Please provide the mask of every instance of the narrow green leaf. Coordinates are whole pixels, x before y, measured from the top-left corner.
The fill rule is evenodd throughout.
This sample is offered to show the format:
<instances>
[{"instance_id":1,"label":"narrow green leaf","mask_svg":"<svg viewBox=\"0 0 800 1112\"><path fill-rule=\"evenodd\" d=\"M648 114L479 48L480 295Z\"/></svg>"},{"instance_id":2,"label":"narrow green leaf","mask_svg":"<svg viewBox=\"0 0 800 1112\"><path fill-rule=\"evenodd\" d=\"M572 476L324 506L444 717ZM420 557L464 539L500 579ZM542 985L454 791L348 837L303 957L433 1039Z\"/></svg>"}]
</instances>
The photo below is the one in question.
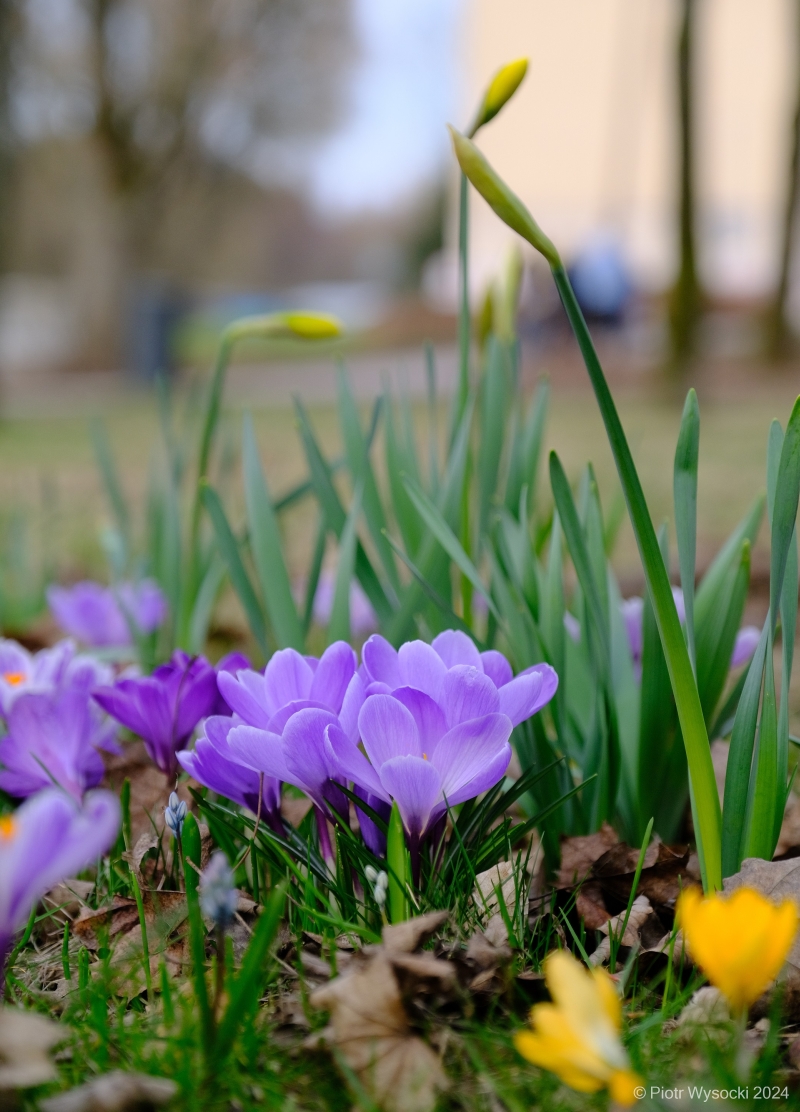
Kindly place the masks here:
<instances>
[{"instance_id":1,"label":"narrow green leaf","mask_svg":"<svg viewBox=\"0 0 800 1112\"><path fill-rule=\"evenodd\" d=\"M727 766L724 798L722 844L724 877L731 876L739 870L743 857L743 846L747 813L747 806L764 666L769 638L769 617L765 623L759 643L750 665L734 721Z\"/></svg>"},{"instance_id":2,"label":"narrow green leaf","mask_svg":"<svg viewBox=\"0 0 800 1112\"><path fill-rule=\"evenodd\" d=\"M300 652L304 649L303 631L293 599L291 585L282 550L282 539L262 468L251 417L248 413L244 419L243 432L242 463L250 545L265 607L279 648L291 647Z\"/></svg>"},{"instance_id":3,"label":"narrow green leaf","mask_svg":"<svg viewBox=\"0 0 800 1112\"><path fill-rule=\"evenodd\" d=\"M775 810L778 805L782 814L784 801L783 785L778 783L777 753L777 714L772 647L772 637L767 640L762 707L748 802L748 822L745 838L744 857L759 857L769 861L773 856L776 838L775 825Z\"/></svg>"},{"instance_id":4,"label":"narrow green leaf","mask_svg":"<svg viewBox=\"0 0 800 1112\"><path fill-rule=\"evenodd\" d=\"M229 1000L218 1030L215 1042L215 1059L218 1067L227 1056L237 1035L252 1018L264 987L264 968L282 917L287 895L287 885L285 881L273 890L266 905L261 912L244 955L240 969L231 988Z\"/></svg>"},{"instance_id":5,"label":"narrow green leaf","mask_svg":"<svg viewBox=\"0 0 800 1112\"><path fill-rule=\"evenodd\" d=\"M409 879L408 870L408 853L406 847L404 829L397 803L393 802L388 827L387 844L388 898L391 923L404 922L409 916L407 889Z\"/></svg>"},{"instance_id":6,"label":"narrow green leaf","mask_svg":"<svg viewBox=\"0 0 800 1112\"><path fill-rule=\"evenodd\" d=\"M218 547L227 567L231 582L244 609L250 629L265 656L267 655L267 635L263 612L259 601L241 558L238 542L231 529L219 496L208 484L204 483L201 490L202 502L211 519Z\"/></svg>"},{"instance_id":7,"label":"narrow green leaf","mask_svg":"<svg viewBox=\"0 0 800 1112\"><path fill-rule=\"evenodd\" d=\"M784 436L777 476L772 517L770 573L770 610L774 629L777 622L784 578L791 540L795 527L800 496L800 396L794 405Z\"/></svg>"},{"instance_id":8,"label":"narrow green leaf","mask_svg":"<svg viewBox=\"0 0 800 1112\"><path fill-rule=\"evenodd\" d=\"M553 450L550 454L550 476L554 499L570 554L586 601L587 612L599 647L599 662L604 675L608 676L608 663L610 659L610 650L607 614L594 576L583 530L580 523L569 483L557 454Z\"/></svg>"},{"instance_id":9,"label":"narrow green leaf","mask_svg":"<svg viewBox=\"0 0 800 1112\"><path fill-rule=\"evenodd\" d=\"M310 628L313 617L314 602L319 583L325 552L327 536L327 524L324 512L320 511L319 519L306 588L306 594L303 612L303 628L306 636Z\"/></svg>"},{"instance_id":10,"label":"narrow green leaf","mask_svg":"<svg viewBox=\"0 0 800 1112\"><path fill-rule=\"evenodd\" d=\"M301 402L295 397L295 408L301 437L317 499L326 516L329 528L339 539L346 523L346 514L332 482L330 468L321 452L306 412ZM394 613L393 608L363 547L359 540L356 553L356 575L382 626L390 622Z\"/></svg>"},{"instance_id":11,"label":"narrow green leaf","mask_svg":"<svg viewBox=\"0 0 800 1112\"><path fill-rule=\"evenodd\" d=\"M226 563L219 554L215 553L208 566L197 593L191 615L189 630L189 638L190 652L198 656L204 651L213 609L226 574Z\"/></svg>"},{"instance_id":12,"label":"narrow green leaf","mask_svg":"<svg viewBox=\"0 0 800 1112\"><path fill-rule=\"evenodd\" d=\"M675 523L681 583L685 607L685 624L689 654L693 669L697 672L695 645L694 611L696 542L697 494L697 479L699 455L700 417L696 393L690 388L685 403L674 461L674 491Z\"/></svg>"},{"instance_id":13,"label":"narrow green leaf","mask_svg":"<svg viewBox=\"0 0 800 1112\"><path fill-rule=\"evenodd\" d=\"M386 540L387 521L369 456L369 450L374 434L367 440L362 432L357 406L344 367L340 365L338 381L337 405L342 436L345 446L350 471L354 486L363 476L363 493L362 502L365 520L380 560L390 584L396 593L400 591L400 582L392 550ZM378 397L372 425L377 426L383 398Z\"/></svg>"},{"instance_id":14,"label":"narrow green leaf","mask_svg":"<svg viewBox=\"0 0 800 1112\"><path fill-rule=\"evenodd\" d=\"M350 625L350 590L354 572L356 549L358 540L357 531L358 519L361 511L364 482L362 477L357 483L340 541L340 550L332 608L328 629L328 643L340 640L349 641L351 632Z\"/></svg>"},{"instance_id":15,"label":"narrow green leaf","mask_svg":"<svg viewBox=\"0 0 800 1112\"><path fill-rule=\"evenodd\" d=\"M499 620L499 615L491 594L484 584L478 571L465 552L459 541L442 516L437 508L410 476L403 476L403 481L410 497L426 527L477 591L484 597L489 608Z\"/></svg>"}]
</instances>

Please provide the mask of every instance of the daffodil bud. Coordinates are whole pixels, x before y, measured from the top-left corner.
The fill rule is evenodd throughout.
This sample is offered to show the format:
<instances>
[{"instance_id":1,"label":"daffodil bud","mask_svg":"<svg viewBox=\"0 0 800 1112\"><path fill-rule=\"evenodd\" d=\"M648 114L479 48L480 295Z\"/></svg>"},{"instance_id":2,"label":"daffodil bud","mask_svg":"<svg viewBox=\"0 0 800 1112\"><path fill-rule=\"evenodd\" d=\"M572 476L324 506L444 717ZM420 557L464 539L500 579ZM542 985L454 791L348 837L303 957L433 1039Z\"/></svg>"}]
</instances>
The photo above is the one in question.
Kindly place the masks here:
<instances>
[{"instance_id":1,"label":"daffodil bud","mask_svg":"<svg viewBox=\"0 0 800 1112\"><path fill-rule=\"evenodd\" d=\"M462 170L471 183L505 224L524 238L546 258L551 267L561 267L561 259L555 246L539 227L527 208L500 178L473 142L450 126L455 153Z\"/></svg>"},{"instance_id":2,"label":"daffodil bud","mask_svg":"<svg viewBox=\"0 0 800 1112\"><path fill-rule=\"evenodd\" d=\"M496 116L513 95L525 77L528 66L528 58L521 58L507 64L499 69L492 79L487 88L469 133L471 137L475 135L479 129Z\"/></svg>"},{"instance_id":3,"label":"daffodil bud","mask_svg":"<svg viewBox=\"0 0 800 1112\"><path fill-rule=\"evenodd\" d=\"M224 339L230 345L248 338L275 339L291 338L315 341L332 339L341 335L343 331L342 323L334 316L327 314L299 311L245 317L231 323L225 330Z\"/></svg>"}]
</instances>

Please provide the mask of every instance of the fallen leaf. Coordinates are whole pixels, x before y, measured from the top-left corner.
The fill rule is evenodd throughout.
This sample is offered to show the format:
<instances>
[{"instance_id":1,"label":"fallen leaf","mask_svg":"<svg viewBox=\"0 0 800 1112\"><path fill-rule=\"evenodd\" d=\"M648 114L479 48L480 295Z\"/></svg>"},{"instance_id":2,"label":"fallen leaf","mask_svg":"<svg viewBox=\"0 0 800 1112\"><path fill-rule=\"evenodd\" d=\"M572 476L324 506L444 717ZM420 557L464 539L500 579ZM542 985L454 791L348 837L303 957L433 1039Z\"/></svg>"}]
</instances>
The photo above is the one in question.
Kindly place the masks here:
<instances>
[{"instance_id":1,"label":"fallen leaf","mask_svg":"<svg viewBox=\"0 0 800 1112\"><path fill-rule=\"evenodd\" d=\"M168 1103L177 1094L178 1086L173 1080L137 1073L127 1073L123 1071L113 1071L76 1088L41 1101L42 1112L139 1112Z\"/></svg>"},{"instance_id":2,"label":"fallen leaf","mask_svg":"<svg viewBox=\"0 0 800 1112\"><path fill-rule=\"evenodd\" d=\"M50 890L42 899L48 908L60 908L54 917L62 923L66 917L72 917L79 914L82 907L86 906L85 902L95 887L94 882L81 880L73 878L65 880Z\"/></svg>"},{"instance_id":3,"label":"fallen leaf","mask_svg":"<svg viewBox=\"0 0 800 1112\"><path fill-rule=\"evenodd\" d=\"M438 1057L422 1039L412 1033L402 999L399 983L388 954L383 950L370 956L363 964L314 992L309 999L313 1007L327 1009L332 1016L327 1039L341 1054L347 1065L357 1073L362 1083L379 1106L388 1112L431 1112L441 1091L447 1086L447 1080Z\"/></svg>"},{"instance_id":4,"label":"fallen leaf","mask_svg":"<svg viewBox=\"0 0 800 1112\"><path fill-rule=\"evenodd\" d=\"M555 887L560 888L572 887L587 877L595 861L620 841L617 834L608 823L604 823L600 830L588 835L563 838L561 844L561 864Z\"/></svg>"},{"instance_id":5,"label":"fallen leaf","mask_svg":"<svg viewBox=\"0 0 800 1112\"><path fill-rule=\"evenodd\" d=\"M590 960L593 965L599 965L610 957L611 949L611 933L619 940L619 944L628 947L638 946L641 942L641 931L645 924L653 914L653 908L646 896L637 896L631 906L630 913L625 924L627 911L608 920L598 928L605 936L592 954ZM623 930L623 924L625 928L621 938L618 937Z\"/></svg>"},{"instance_id":6,"label":"fallen leaf","mask_svg":"<svg viewBox=\"0 0 800 1112\"><path fill-rule=\"evenodd\" d=\"M1 1006L0 1011L0 1092L41 1085L57 1078L57 1070L48 1052L69 1035L67 1029L59 1024L42 1016L15 1007Z\"/></svg>"},{"instance_id":7,"label":"fallen leaf","mask_svg":"<svg viewBox=\"0 0 800 1112\"><path fill-rule=\"evenodd\" d=\"M412 953L421 947L449 918L449 911L434 911L421 916L417 916L401 923L384 926L382 933L382 941L385 948L390 951Z\"/></svg>"},{"instance_id":8,"label":"fallen leaf","mask_svg":"<svg viewBox=\"0 0 800 1112\"><path fill-rule=\"evenodd\" d=\"M675 1023L675 1028L684 1030L681 1039L686 1040L692 1037L698 1029L702 1031L703 1037L718 1043L728 1041L730 1037L730 1013L726 999L716 987L705 986L695 992L690 1000L682 1010Z\"/></svg>"}]
</instances>

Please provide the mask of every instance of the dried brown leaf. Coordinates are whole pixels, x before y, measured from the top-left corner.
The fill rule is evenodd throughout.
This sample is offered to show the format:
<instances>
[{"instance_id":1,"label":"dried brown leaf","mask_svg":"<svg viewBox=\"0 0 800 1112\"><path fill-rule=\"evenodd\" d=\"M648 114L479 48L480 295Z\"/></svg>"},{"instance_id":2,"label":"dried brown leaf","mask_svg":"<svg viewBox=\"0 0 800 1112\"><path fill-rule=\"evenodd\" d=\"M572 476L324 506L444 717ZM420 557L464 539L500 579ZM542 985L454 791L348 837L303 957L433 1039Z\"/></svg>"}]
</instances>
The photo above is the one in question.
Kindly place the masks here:
<instances>
[{"instance_id":1,"label":"dried brown leaf","mask_svg":"<svg viewBox=\"0 0 800 1112\"><path fill-rule=\"evenodd\" d=\"M561 864L555 888L570 888L585 878L591 871L593 864L605 853L620 842L617 834L609 824L604 823L600 830L585 836L577 836L561 839Z\"/></svg>"},{"instance_id":2,"label":"dried brown leaf","mask_svg":"<svg viewBox=\"0 0 800 1112\"><path fill-rule=\"evenodd\" d=\"M113 1071L76 1088L41 1101L42 1112L137 1112L168 1103L177 1094L178 1086L173 1080L142 1074Z\"/></svg>"},{"instance_id":3,"label":"dried brown leaf","mask_svg":"<svg viewBox=\"0 0 800 1112\"><path fill-rule=\"evenodd\" d=\"M382 933L382 940L385 947L388 951L411 953L419 949L449 918L449 911L434 911L421 916L415 917L404 922L384 927Z\"/></svg>"},{"instance_id":4,"label":"dried brown leaf","mask_svg":"<svg viewBox=\"0 0 800 1112\"><path fill-rule=\"evenodd\" d=\"M448 1084L438 1057L428 1045L411 1032L398 981L389 956L385 951L379 951L351 971L314 992L310 998L311 1006L327 1009L332 1016L327 1038L340 1053L347 1065L357 1073L362 1083L379 1106L387 1112L431 1112L438 1095Z\"/></svg>"},{"instance_id":5,"label":"dried brown leaf","mask_svg":"<svg viewBox=\"0 0 800 1112\"><path fill-rule=\"evenodd\" d=\"M66 1028L42 1016L14 1007L1 1006L0 1011L0 1091L4 1092L41 1085L57 1078L57 1071L48 1052L70 1034Z\"/></svg>"}]
</instances>

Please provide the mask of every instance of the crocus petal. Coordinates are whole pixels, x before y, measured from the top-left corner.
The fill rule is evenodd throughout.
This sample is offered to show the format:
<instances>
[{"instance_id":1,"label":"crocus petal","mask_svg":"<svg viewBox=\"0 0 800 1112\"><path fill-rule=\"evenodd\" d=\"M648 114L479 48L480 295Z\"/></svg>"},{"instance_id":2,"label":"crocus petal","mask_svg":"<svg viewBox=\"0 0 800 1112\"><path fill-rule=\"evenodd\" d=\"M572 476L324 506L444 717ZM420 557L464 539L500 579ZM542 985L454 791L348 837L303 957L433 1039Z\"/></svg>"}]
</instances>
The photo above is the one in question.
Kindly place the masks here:
<instances>
[{"instance_id":1,"label":"crocus petal","mask_svg":"<svg viewBox=\"0 0 800 1112\"><path fill-rule=\"evenodd\" d=\"M131 731L141 737L148 731L148 723L142 703L138 696L138 681L133 679L121 679L112 687L99 688L93 692L93 698L101 708Z\"/></svg>"},{"instance_id":2,"label":"crocus petal","mask_svg":"<svg viewBox=\"0 0 800 1112\"><path fill-rule=\"evenodd\" d=\"M409 710L391 696L382 694L368 697L359 714L359 729L368 757L375 768L379 770L386 761L397 756L413 755L422 758L423 752L420 736L414 718Z\"/></svg>"},{"instance_id":3,"label":"crocus petal","mask_svg":"<svg viewBox=\"0 0 800 1112\"><path fill-rule=\"evenodd\" d=\"M425 835L434 815L434 807L441 801L442 788L441 777L431 762L417 756L398 756L387 761L380 769L380 778L384 789L397 804L406 831L413 836Z\"/></svg>"},{"instance_id":4,"label":"crocus petal","mask_svg":"<svg viewBox=\"0 0 800 1112\"><path fill-rule=\"evenodd\" d=\"M259 773L236 762L225 758L210 741L207 737L202 737L197 740L194 750L183 750L177 754L177 762L200 784L255 813L258 807L260 777Z\"/></svg>"},{"instance_id":5,"label":"crocus petal","mask_svg":"<svg viewBox=\"0 0 800 1112\"><path fill-rule=\"evenodd\" d=\"M328 708L321 703L308 700L296 700L288 703L277 711L270 719L267 728L270 733L282 734L287 723L292 716L299 711L304 709L313 708L327 710Z\"/></svg>"},{"instance_id":6,"label":"crocus petal","mask_svg":"<svg viewBox=\"0 0 800 1112\"><path fill-rule=\"evenodd\" d=\"M761 632L756 626L744 626L737 633L730 663L730 668L737 668L748 662L754 654L760 638Z\"/></svg>"},{"instance_id":7,"label":"crocus petal","mask_svg":"<svg viewBox=\"0 0 800 1112\"><path fill-rule=\"evenodd\" d=\"M481 655L471 638L461 630L445 630L432 641L432 647L440 657L448 669L458 665L468 665L483 671Z\"/></svg>"},{"instance_id":8,"label":"crocus petal","mask_svg":"<svg viewBox=\"0 0 800 1112\"><path fill-rule=\"evenodd\" d=\"M282 744L288 781L304 789L318 802L326 783L337 771L332 767L325 747L325 728L332 724L339 725L336 716L330 711L314 708L299 710L289 721L283 731Z\"/></svg>"},{"instance_id":9,"label":"crocus petal","mask_svg":"<svg viewBox=\"0 0 800 1112\"><path fill-rule=\"evenodd\" d=\"M401 682L398 656L397 652L387 640L378 634L373 634L365 643L362 649L363 666L367 669L369 680L384 683L391 689L400 686Z\"/></svg>"},{"instance_id":10,"label":"crocus petal","mask_svg":"<svg viewBox=\"0 0 800 1112\"><path fill-rule=\"evenodd\" d=\"M390 797L385 791L375 770L361 751L337 724L329 724L324 731L325 746L330 765L345 779L388 802Z\"/></svg>"},{"instance_id":11,"label":"crocus petal","mask_svg":"<svg viewBox=\"0 0 800 1112\"><path fill-rule=\"evenodd\" d=\"M232 757L250 768L283 781L289 781L290 777L285 760L280 736L248 725L242 725L231 728L226 741Z\"/></svg>"},{"instance_id":12,"label":"crocus petal","mask_svg":"<svg viewBox=\"0 0 800 1112\"><path fill-rule=\"evenodd\" d=\"M356 673L352 678L346 691L339 714L339 720L342 728L351 740L355 742L359 739L358 716L366 698L365 684L360 674Z\"/></svg>"},{"instance_id":13,"label":"crocus petal","mask_svg":"<svg viewBox=\"0 0 800 1112\"><path fill-rule=\"evenodd\" d=\"M236 714L246 723L259 728L266 729L274 711L267 707L263 674L247 669L238 672L235 676L226 671L217 672L217 683L219 692L232 712Z\"/></svg>"},{"instance_id":14,"label":"crocus petal","mask_svg":"<svg viewBox=\"0 0 800 1112\"><path fill-rule=\"evenodd\" d=\"M430 645L418 640L404 643L398 651L398 656L402 686L411 686L423 691L438 701L441 691L441 685L447 672L446 666L436 651Z\"/></svg>"},{"instance_id":15,"label":"crocus petal","mask_svg":"<svg viewBox=\"0 0 800 1112\"><path fill-rule=\"evenodd\" d=\"M448 727L444 712L436 702L423 692L411 687L401 687L392 692L392 697L401 703L409 710L415 720L421 741L422 751L430 757L440 739L446 732Z\"/></svg>"},{"instance_id":16,"label":"crocus petal","mask_svg":"<svg viewBox=\"0 0 800 1112\"><path fill-rule=\"evenodd\" d=\"M484 672L494 683L497 689L510 682L513 677L511 666L506 657L497 650L488 650L480 654Z\"/></svg>"},{"instance_id":17,"label":"crocus petal","mask_svg":"<svg viewBox=\"0 0 800 1112\"><path fill-rule=\"evenodd\" d=\"M505 772L511 757L511 750L508 741L512 727L510 719L504 714L491 714L483 718L461 723L448 732L441 740L432 758L432 762L441 775L443 792L449 805L454 805L481 793L494 785Z\"/></svg>"},{"instance_id":18,"label":"crocus petal","mask_svg":"<svg viewBox=\"0 0 800 1112\"><path fill-rule=\"evenodd\" d=\"M338 714L340 710L349 683L355 673L357 661L355 652L346 641L337 641L329 646L322 655L312 681L308 698L312 701L327 707Z\"/></svg>"},{"instance_id":19,"label":"crocus petal","mask_svg":"<svg viewBox=\"0 0 800 1112\"><path fill-rule=\"evenodd\" d=\"M501 708L501 701L496 687L492 680L481 671L469 666L457 665L450 669L446 675L442 684L441 703L445 711L448 727L452 727L457 723L499 712Z\"/></svg>"},{"instance_id":20,"label":"crocus petal","mask_svg":"<svg viewBox=\"0 0 800 1112\"><path fill-rule=\"evenodd\" d=\"M526 670L499 690L500 711L508 716L515 726L535 714L553 698L558 686L558 676L554 669L548 665L543 663Z\"/></svg>"},{"instance_id":21,"label":"crocus petal","mask_svg":"<svg viewBox=\"0 0 800 1112\"><path fill-rule=\"evenodd\" d=\"M308 699L314 674L307 661L294 649L288 648L279 651L274 654L267 665L264 675L267 706L271 713L275 713L284 704L291 701Z\"/></svg>"}]
</instances>

